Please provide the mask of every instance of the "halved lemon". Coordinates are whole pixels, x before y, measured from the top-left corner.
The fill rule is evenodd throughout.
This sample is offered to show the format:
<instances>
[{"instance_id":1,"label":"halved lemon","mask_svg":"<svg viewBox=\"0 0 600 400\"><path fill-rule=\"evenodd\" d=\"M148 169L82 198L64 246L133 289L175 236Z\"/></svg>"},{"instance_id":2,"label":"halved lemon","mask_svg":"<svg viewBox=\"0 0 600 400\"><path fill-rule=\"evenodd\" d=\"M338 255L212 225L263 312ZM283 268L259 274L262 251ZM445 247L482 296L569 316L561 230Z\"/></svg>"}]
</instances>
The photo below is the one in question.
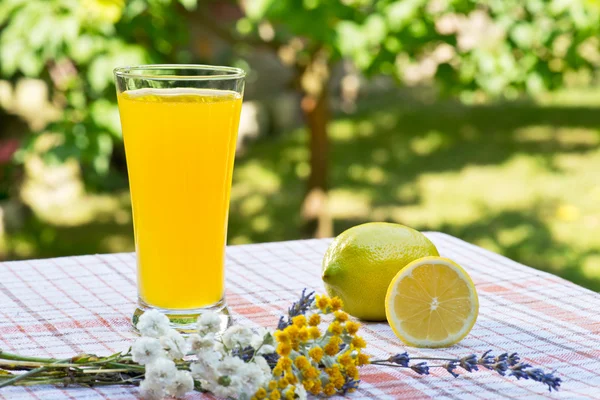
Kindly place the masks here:
<instances>
[{"instance_id":1,"label":"halved lemon","mask_svg":"<svg viewBox=\"0 0 600 400\"><path fill-rule=\"evenodd\" d=\"M445 347L457 343L467 335L475 324L478 314L479 304L476 289L470 277L464 269L450 259L439 257L425 257L414 261L398 272L388 287L385 303L387 320L395 334L407 345L418 347Z\"/></svg>"}]
</instances>

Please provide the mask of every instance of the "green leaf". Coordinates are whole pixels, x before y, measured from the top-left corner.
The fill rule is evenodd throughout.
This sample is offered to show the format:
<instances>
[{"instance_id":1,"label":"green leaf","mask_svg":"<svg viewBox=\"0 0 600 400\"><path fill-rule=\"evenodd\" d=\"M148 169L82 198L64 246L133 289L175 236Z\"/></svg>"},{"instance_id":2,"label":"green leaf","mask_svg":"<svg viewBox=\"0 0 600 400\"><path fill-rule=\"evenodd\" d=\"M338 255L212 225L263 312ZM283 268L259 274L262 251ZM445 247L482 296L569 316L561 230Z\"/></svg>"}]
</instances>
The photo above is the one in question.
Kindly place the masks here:
<instances>
[{"instance_id":1,"label":"green leaf","mask_svg":"<svg viewBox=\"0 0 600 400\"><path fill-rule=\"evenodd\" d=\"M560 14L567 11L569 8L572 2L571 0L553 0L551 1L550 2L549 11L556 15Z\"/></svg>"},{"instance_id":2,"label":"green leaf","mask_svg":"<svg viewBox=\"0 0 600 400\"><path fill-rule=\"evenodd\" d=\"M105 99L101 99L92 103L90 107L91 116L95 124L100 127L107 129L116 139L121 139L121 128L118 108L115 103Z\"/></svg>"},{"instance_id":3,"label":"green leaf","mask_svg":"<svg viewBox=\"0 0 600 400\"><path fill-rule=\"evenodd\" d=\"M110 162L110 156L112 152L113 146L113 142L110 135L106 133L101 133L96 137L97 143L98 152L93 160L93 165L96 173L100 175L104 175L109 172Z\"/></svg>"},{"instance_id":4,"label":"green leaf","mask_svg":"<svg viewBox=\"0 0 600 400\"><path fill-rule=\"evenodd\" d=\"M3 0L0 4L0 25L4 24L4 22L8 19L11 14L24 5L29 1L27 0Z\"/></svg>"},{"instance_id":5,"label":"green leaf","mask_svg":"<svg viewBox=\"0 0 600 400\"><path fill-rule=\"evenodd\" d=\"M52 148L48 151L44 153L42 157L44 162L51 165L55 165L63 163L67 160L71 158L81 158L81 152L74 144L70 144L70 143L57 146Z\"/></svg>"},{"instance_id":6,"label":"green leaf","mask_svg":"<svg viewBox=\"0 0 600 400\"><path fill-rule=\"evenodd\" d=\"M386 19L391 30L398 31L404 27L416 17L418 13L418 9L425 4L425 0L400 0L402 1L397 1L391 4L385 9Z\"/></svg>"},{"instance_id":7,"label":"green leaf","mask_svg":"<svg viewBox=\"0 0 600 400\"><path fill-rule=\"evenodd\" d=\"M308 10L312 10L317 8L319 5L319 0L303 0L303 7Z\"/></svg>"},{"instance_id":8,"label":"green leaf","mask_svg":"<svg viewBox=\"0 0 600 400\"><path fill-rule=\"evenodd\" d=\"M29 32L28 40L30 45L37 49L41 47L46 43L49 38L50 33L55 35L56 29L62 29L62 27L54 17L53 15L49 15L38 19Z\"/></svg>"},{"instance_id":9,"label":"green leaf","mask_svg":"<svg viewBox=\"0 0 600 400\"><path fill-rule=\"evenodd\" d=\"M382 15L376 14L371 14L367 19L362 29L364 35L369 43L373 45L377 45L383 43L386 37L387 29L385 20Z\"/></svg>"},{"instance_id":10,"label":"green leaf","mask_svg":"<svg viewBox=\"0 0 600 400\"><path fill-rule=\"evenodd\" d=\"M247 17L253 20L260 20L265 18L267 12L270 6L273 4L274 0L247 0L245 5L245 9Z\"/></svg>"},{"instance_id":11,"label":"green leaf","mask_svg":"<svg viewBox=\"0 0 600 400\"><path fill-rule=\"evenodd\" d=\"M88 71L87 78L90 85L93 91L100 93L110 84L112 79L112 75L111 71L117 65L113 66L112 65L110 58L106 56L102 56L95 59L90 66Z\"/></svg>"},{"instance_id":12,"label":"green leaf","mask_svg":"<svg viewBox=\"0 0 600 400\"><path fill-rule=\"evenodd\" d=\"M126 6L123 12L123 19L131 21L135 17L143 13L148 7L147 3L143 0L131 0L126 3Z\"/></svg>"},{"instance_id":13,"label":"green leaf","mask_svg":"<svg viewBox=\"0 0 600 400\"><path fill-rule=\"evenodd\" d=\"M511 39L515 41L515 42L519 47L524 49L528 49L532 47L534 41L534 37L535 33L532 26L525 23L521 23L514 27L510 34Z\"/></svg>"},{"instance_id":14,"label":"green leaf","mask_svg":"<svg viewBox=\"0 0 600 400\"><path fill-rule=\"evenodd\" d=\"M531 93L537 93L541 92L545 90L545 86L543 78L537 73L534 72L529 75L526 82L527 91Z\"/></svg>"},{"instance_id":15,"label":"green leaf","mask_svg":"<svg viewBox=\"0 0 600 400\"><path fill-rule=\"evenodd\" d=\"M32 52L24 52L20 57L18 61L18 66L25 76L34 77L39 76L39 75L42 70L44 63L42 59L38 57Z\"/></svg>"},{"instance_id":16,"label":"green leaf","mask_svg":"<svg viewBox=\"0 0 600 400\"><path fill-rule=\"evenodd\" d=\"M263 344L266 345L272 345L274 344L274 340L273 335L269 332L268 332L264 335L263 340Z\"/></svg>"},{"instance_id":17,"label":"green leaf","mask_svg":"<svg viewBox=\"0 0 600 400\"><path fill-rule=\"evenodd\" d=\"M340 52L344 55L350 55L355 52L365 49L365 45L366 43L361 26L351 21L342 21L336 26L337 41Z\"/></svg>"},{"instance_id":18,"label":"green leaf","mask_svg":"<svg viewBox=\"0 0 600 400\"><path fill-rule=\"evenodd\" d=\"M83 64L87 64L92 58L99 50L97 42L93 36L87 34L83 34L74 41L69 45L70 54L77 63Z\"/></svg>"},{"instance_id":19,"label":"green leaf","mask_svg":"<svg viewBox=\"0 0 600 400\"><path fill-rule=\"evenodd\" d=\"M94 92L100 93L109 86L113 84L113 69L120 66L137 65L146 63L148 58L145 49L139 46L133 45L126 45L116 40L109 44L109 53L98 57L93 60L89 68L87 76L90 85Z\"/></svg>"},{"instance_id":20,"label":"green leaf","mask_svg":"<svg viewBox=\"0 0 600 400\"><path fill-rule=\"evenodd\" d=\"M197 7L197 0L179 0L179 3L183 5L188 11L192 11L196 9Z\"/></svg>"},{"instance_id":21,"label":"green leaf","mask_svg":"<svg viewBox=\"0 0 600 400\"><path fill-rule=\"evenodd\" d=\"M13 76L18 67L18 63L21 55L25 47L25 43L21 40L7 43L0 43L0 58L2 61L0 64L0 68L4 76L7 77Z\"/></svg>"}]
</instances>

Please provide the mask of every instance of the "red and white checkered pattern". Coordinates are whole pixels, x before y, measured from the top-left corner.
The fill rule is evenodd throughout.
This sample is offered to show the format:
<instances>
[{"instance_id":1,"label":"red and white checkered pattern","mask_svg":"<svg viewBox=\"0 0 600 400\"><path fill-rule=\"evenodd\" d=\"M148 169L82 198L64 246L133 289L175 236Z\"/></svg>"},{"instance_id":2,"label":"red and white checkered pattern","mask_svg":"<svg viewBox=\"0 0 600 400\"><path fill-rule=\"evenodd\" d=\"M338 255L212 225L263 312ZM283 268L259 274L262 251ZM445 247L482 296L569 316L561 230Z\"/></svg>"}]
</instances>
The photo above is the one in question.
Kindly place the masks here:
<instances>
[{"instance_id":1,"label":"red and white checkered pattern","mask_svg":"<svg viewBox=\"0 0 600 400\"><path fill-rule=\"evenodd\" d=\"M441 254L458 262L471 274L480 296L480 316L472 332L459 344L447 349L423 350L404 347L385 323L367 323L362 329L370 353L379 358L407 350L412 355L462 356L493 349L495 353L516 351L529 363L557 373L564 381L560 391L550 397L577 399L600 398L600 295L549 274L532 269L447 235L438 233L428 233ZM0 263L0 348L15 353L63 358L82 352L106 355L127 349L134 337L129 320L136 303L135 254L112 254ZM325 239L236 246L227 249L227 301L238 323L258 326L275 327L278 318L305 288L323 292L320 276L321 260L330 240ZM380 367L368 366L361 369L361 388L350 399L410 399L439 398L462 400L504 398L535 399L550 396L542 384L502 377L492 372L482 371L453 378L443 370L433 370L432 376L418 376L409 371ZM0 399L137 399L137 389L132 387L78 388L12 387L0 389ZM189 399L204 398L200 393L188 394Z\"/></svg>"}]
</instances>

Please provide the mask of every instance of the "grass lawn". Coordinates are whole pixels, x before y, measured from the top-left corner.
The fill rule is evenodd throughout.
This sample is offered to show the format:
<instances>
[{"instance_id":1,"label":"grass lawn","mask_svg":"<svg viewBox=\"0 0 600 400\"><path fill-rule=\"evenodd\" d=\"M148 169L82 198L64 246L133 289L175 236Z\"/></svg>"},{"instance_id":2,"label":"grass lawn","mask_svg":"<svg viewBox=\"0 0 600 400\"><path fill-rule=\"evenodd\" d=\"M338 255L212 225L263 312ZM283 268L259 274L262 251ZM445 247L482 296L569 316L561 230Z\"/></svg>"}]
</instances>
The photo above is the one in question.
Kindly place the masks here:
<instances>
[{"instance_id":1,"label":"grass lawn","mask_svg":"<svg viewBox=\"0 0 600 400\"><path fill-rule=\"evenodd\" d=\"M426 105L403 101L375 105L354 116L336 119L330 126L332 145L331 178L331 209L334 216L336 234L356 224L369 221L394 221L423 230L442 231L505 255L528 265L554 273L596 291L600 291L600 178L600 115L599 108L556 105L512 104L470 107L449 103ZM250 145L244 155L236 161L229 231L229 244L297 239L301 237L300 206L309 170L306 132L300 129L277 137L265 137ZM121 214L129 212L127 202L117 201L118 221L104 208L101 220L89 219L86 223L68 226L37 219L9 238L8 247L15 257L35 257L129 250L133 249L130 219Z\"/></svg>"},{"instance_id":2,"label":"grass lawn","mask_svg":"<svg viewBox=\"0 0 600 400\"><path fill-rule=\"evenodd\" d=\"M331 209L334 216L336 234L356 224L369 221L393 221L424 230L442 231L502 254L536 268L552 272L594 290L600 290L600 135L600 112L594 107L537 106L530 104L466 107L454 104L414 105L396 104L377 111L371 110L360 115L336 120L329 129L332 138ZM306 132L300 130L274 140L267 138L252 145L245 157L236 163L230 225L230 244L293 239L300 237L301 220L298 212L304 190L304 179L309 173Z\"/></svg>"}]
</instances>

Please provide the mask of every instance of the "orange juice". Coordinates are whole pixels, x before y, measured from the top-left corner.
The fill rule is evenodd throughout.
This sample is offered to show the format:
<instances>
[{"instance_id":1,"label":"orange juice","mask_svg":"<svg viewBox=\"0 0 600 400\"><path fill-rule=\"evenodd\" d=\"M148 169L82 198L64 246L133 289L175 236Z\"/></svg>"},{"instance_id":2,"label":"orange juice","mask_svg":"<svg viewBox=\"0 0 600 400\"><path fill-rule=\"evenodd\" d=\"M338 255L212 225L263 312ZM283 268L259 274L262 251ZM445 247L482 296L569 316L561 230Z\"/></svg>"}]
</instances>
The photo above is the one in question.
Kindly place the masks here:
<instances>
[{"instance_id":1,"label":"orange juice","mask_svg":"<svg viewBox=\"0 0 600 400\"><path fill-rule=\"evenodd\" d=\"M118 99L126 153L131 193L138 267L138 289L141 299L151 306L168 309L196 309L217 303L224 296L224 255L226 240L228 212L237 133L242 100L240 95L232 90L187 89L141 89L126 91L118 95Z\"/></svg>"}]
</instances>

